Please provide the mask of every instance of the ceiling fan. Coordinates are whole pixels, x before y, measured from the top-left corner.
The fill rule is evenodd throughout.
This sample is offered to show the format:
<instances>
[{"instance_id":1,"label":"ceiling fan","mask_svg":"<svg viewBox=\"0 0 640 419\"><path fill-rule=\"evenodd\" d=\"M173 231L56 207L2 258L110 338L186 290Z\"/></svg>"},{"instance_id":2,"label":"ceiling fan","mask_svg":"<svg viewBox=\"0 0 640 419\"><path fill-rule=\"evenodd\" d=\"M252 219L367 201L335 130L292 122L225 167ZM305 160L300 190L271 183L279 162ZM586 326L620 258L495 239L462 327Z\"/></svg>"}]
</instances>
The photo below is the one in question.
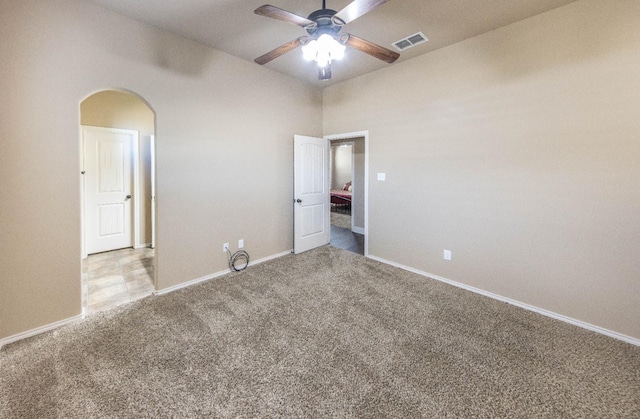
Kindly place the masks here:
<instances>
[{"instance_id":1,"label":"ceiling fan","mask_svg":"<svg viewBox=\"0 0 640 419\"><path fill-rule=\"evenodd\" d=\"M263 65L301 45L305 59L315 61L318 65L318 78L323 81L331 78L331 61L342 58L346 46L354 48L388 63L393 63L399 58L399 54L381 46L348 33L340 33L343 26L374 9L389 0L354 0L339 12L326 8L326 0L322 0L322 9L315 11L305 18L271 5L264 5L256 9L253 13L297 25L306 30L308 34L293 40L255 59L256 63Z\"/></svg>"}]
</instances>

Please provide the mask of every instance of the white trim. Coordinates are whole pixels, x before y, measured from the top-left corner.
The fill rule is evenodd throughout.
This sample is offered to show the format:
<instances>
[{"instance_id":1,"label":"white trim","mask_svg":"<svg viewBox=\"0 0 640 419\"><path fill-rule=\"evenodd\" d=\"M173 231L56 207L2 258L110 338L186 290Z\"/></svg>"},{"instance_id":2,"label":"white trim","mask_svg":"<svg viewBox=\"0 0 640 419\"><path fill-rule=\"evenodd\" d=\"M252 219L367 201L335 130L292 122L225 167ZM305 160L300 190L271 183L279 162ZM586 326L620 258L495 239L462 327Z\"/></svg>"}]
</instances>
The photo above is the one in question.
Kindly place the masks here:
<instances>
[{"instance_id":1,"label":"white trim","mask_svg":"<svg viewBox=\"0 0 640 419\"><path fill-rule=\"evenodd\" d=\"M365 233L365 229L361 227L353 226L352 229L353 232L355 233L364 235Z\"/></svg>"},{"instance_id":2,"label":"white trim","mask_svg":"<svg viewBox=\"0 0 640 419\"><path fill-rule=\"evenodd\" d=\"M613 331L563 315L525 303L496 294L471 286L420 270L413 268L375 256L369 255L368 257L379 262L399 268L420 275L484 296L503 302L558 320L628 343L636 346L640 346L640 340L617 332Z\"/></svg>"},{"instance_id":3,"label":"white trim","mask_svg":"<svg viewBox=\"0 0 640 419\"><path fill-rule=\"evenodd\" d=\"M185 288L195 285L202 282L206 281L231 273L231 269L226 269L221 271L198 278L185 282L166 288L159 290L154 291L154 295L158 296L163 295ZM294 251L289 249L288 251L265 257L251 262L250 266L256 265L270 260L285 256L290 254Z\"/></svg>"},{"instance_id":4,"label":"white trim","mask_svg":"<svg viewBox=\"0 0 640 419\"><path fill-rule=\"evenodd\" d=\"M85 318L85 307L83 307L80 315L76 316L53 323L23 332L0 340L0 348L7 344L49 331ZM199 278L167 288L158 291L154 291L153 295L163 295L208 280L230 273L230 268L216 273ZM262 258L251 262L251 266L263 263L270 260L279 258L291 254L292 250L287 251Z\"/></svg>"},{"instance_id":5,"label":"white trim","mask_svg":"<svg viewBox=\"0 0 640 419\"><path fill-rule=\"evenodd\" d=\"M365 144L364 193L364 230L360 234L364 234L364 256L369 257L369 233L368 235L369 227L369 130L359 131L339 134L325 135L324 138L330 141L335 140L342 140L353 139L363 137Z\"/></svg>"},{"instance_id":6,"label":"white trim","mask_svg":"<svg viewBox=\"0 0 640 419\"><path fill-rule=\"evenodd\" d=\"M190 287L199 283L213 279L227 274L231 272L230 268L225 270L221 271L198 278L185 282L160 290L157 290L152 293L156 296L160 296L185 288Z\"/></svg>"},{"instance_id":7,"label":"white trim","mask_svg":"<svg viewBox=\"0 0 640 419\"><path fill-rule=\"evenodd\" d=\"M0 349L5 345L40 334L75 322L84 318L84 308L82 314L46 325L23 332L0 340Z\"/></svg>"},{"instance_id":8,"label":"white trim","mask_svg":"<svg viewBox=\"0 0 640 419\"><path fill-rule=\"evenodd\" d=\"M519 307L558 320L640 347L640 340L632 337L553 312L477 288L467 285L436 275L372 255L367 255L370 259L426 277L481 295ZM84 307L81 314L76 316L26 331L0 340L0 349L5 345L43 333L75 322L84 319L85 315ZM154 292L156 296L166 294L208 280L230 273L228 269ZM253 261L250 265L254 265L291 254L291 250Z\"/></svg>"},{"instance_id":9,"label":"white trim","mask_svg":"<svg viewBox=\"0 0 640 419\"><path fill-rule=\"evenodd\" d=\"M358 131L346 133L326 135L323 137L331 141L334 140L343 140L354 139L362 137L368 137L368 132L369 131L366 130L362 131Z\"/></svg>"},{"instance_id":10,"label":"white trim","mask_svg":"<svg viewBox=\"0 0 640 419\"><path fill-rule=\"evenodd\" d=\"M155 139L155 134L149 136L150 156L151 197L151 233L152 237L151 244L151 248L156 248L156 197L156 162Z\"/></svg>"},{"instance_id":11,"label":"white trim","mask_svg":"<svg viewBox=\"0 0 640 419\"><path fill-rule=\"evenodd\" d=\"M132 145L133 157L133 168L132 166L133 174L133 205L134 209L133 218L133 228L134 250L143 247L140 243L141 239L140 228L141 230L140 215L140 211L141 207L140 202L140 159L140 132L137 130L132 130L135 134L134 144Z\"/></svg>"},{"instance_id":12,"label":"white trim","mask_svg":"<svg viewBox=\"0 0 640 419\"><path fill-rule=\"evenodd\" d=\"M365 173L365 188L364 192L365 206L364 229L364 256L368 258L369 252L369 177L370 173L369 158L369 135L368 131L365 131Z\"/></svg>"},{"instance_id":13,"label":"white trim","mask_svg":"<svg viewBox=\"0 0 640 419\"><path fill-rule=\"evenodd\" d=\"M84 200L85 192L85 181L84 183L85 175L85 151L84 142L83 125L78 125L79 133L78 133L80 156L80 179L79 177L80 185L80 199L81 207L80 216L81 230L81 260L88 257L85 247L85 198Z\"/></svg>"}]
</instances>

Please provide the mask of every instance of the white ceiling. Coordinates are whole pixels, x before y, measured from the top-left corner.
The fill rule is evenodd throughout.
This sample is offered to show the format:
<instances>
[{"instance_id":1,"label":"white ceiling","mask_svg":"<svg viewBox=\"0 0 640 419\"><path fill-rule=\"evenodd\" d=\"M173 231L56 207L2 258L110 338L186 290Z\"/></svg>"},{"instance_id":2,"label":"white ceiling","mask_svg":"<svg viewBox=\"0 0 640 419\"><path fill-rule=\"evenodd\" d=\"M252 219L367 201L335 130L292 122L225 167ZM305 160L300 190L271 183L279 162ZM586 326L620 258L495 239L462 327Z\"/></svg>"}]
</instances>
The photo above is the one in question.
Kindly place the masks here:
<instances>
[{"instance_id":1,"label":"white ceiling","mask_svg":"<svg viewBox=\"0 0 640 419\"><path fill-rule=\"evenodd\" d=\"M112 10L252 62L257 57L287 42L306 34L304 29L290 24L254 14L253 10L266 3L305 17L322 6L322 0L88 0ZM428 42L403 51L397 63L575 1L571 0L391 0L347 25L343 30L393 50L392 43L420 31L430 38ZM333 75L330 81L318 82L315 64L304 61L300 50L294 50L265 65L270 68L318 86L324 86L355 77L392 65L376 59L359 51L348 48L344 60L332 63ZM339 11L348 4L351 0L327 0L327 8Z\"/></svg>"}]
</instances>

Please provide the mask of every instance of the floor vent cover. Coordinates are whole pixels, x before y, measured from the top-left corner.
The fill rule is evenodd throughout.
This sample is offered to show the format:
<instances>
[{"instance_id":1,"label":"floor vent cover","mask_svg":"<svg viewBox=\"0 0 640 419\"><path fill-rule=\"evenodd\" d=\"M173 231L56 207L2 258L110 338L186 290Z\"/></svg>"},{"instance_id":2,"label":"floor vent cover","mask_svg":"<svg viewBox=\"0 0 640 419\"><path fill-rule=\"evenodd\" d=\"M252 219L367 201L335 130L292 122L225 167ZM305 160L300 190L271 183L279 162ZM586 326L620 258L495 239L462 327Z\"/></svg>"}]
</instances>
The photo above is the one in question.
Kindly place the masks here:
<instances>
[{"instance_id":1,"label":"floor vent cover","mask_svg":"<svg viewBox=\"0 0 640 419\"><path fill-rule=\"evenodd\" d=\"M393 45L397 50L402 51L412 47L428 41L428 39L422 31L402 39L393 43Z\"/></svg>"}]
</instances>

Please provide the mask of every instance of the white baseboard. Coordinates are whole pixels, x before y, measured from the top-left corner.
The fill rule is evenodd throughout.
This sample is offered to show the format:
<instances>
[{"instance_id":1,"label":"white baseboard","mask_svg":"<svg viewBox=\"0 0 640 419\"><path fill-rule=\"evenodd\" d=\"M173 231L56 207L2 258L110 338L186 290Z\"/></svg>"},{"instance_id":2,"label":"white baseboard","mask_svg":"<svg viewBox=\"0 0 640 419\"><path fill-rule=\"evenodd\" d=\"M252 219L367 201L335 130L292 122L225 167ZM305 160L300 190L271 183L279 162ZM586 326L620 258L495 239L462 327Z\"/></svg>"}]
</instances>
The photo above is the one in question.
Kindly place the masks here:
<instances>
[{"instance_id":1,"label":"white baseboard","mask_svg":"<svg viewBox=\"0 0 640 419\"><path fill-rule=\"evenodd\" d=\"M166 288L159 290L154 291L154 295L158 296L163 295L185 288L195 285L199 283L213 279L227 274L231 272L230 268L225 270L221 271L198 278L185 282Z\"/></svg>"},{"instance_id":2,"label":"white baseboard","mask_svg":"<svg viewBox=\"0 0 640 419\"><path fill-rule=\"evenodd\" d=\"M7 344L30 337L67 325L82 319L84 318L84 309L81 314L73 317L62 320L46 325L17 334L0 340L0 348Z\"/></svg>"},{"instance_id":3,"label":"white baseboard","mask_svg":"<svg viewBox=\"0 0 640 419\"><path fill-rule=\"evenodd\" d=\"M375 256L367 255L371 259L423 276L464 289L468 291L516 306L539 314L565 322L591 331L617 339L636 346L640 346L640 339L638 339L585 322L566 316L544 309L515 300L458 282L436 275L410 267Z\"/></svg>"},{"instance_id":4,"label":"white baseboard","mask_svg":"<svg viewBox=\"0 0 640 419\"><path fill-rule=\"evenodd\" d=\"M389 265L460 288L540 314L552 318L598 333L623 341L636 346L640 346L640 339L635 338L575 319L496 294L451 280L446 278L413 268L372 255L367 255L373 260ZM6 338L0 339L0 348L7 344L58 328L83 319L85 315L84 311L79 315L33 329ZM208 280L230 273L230 269L225 270L154 292L154 295L163 295ZM291 254L291 250L252 261L251 266Z\"/></svg>"},{"instance_id":5,"label":"white baseboard","mask_svg":"<svg viewBox=\"0 0 640 419\"><path fill-rule=\"evenodd\" d=\"M166 294L206 281L231 273L231 269L226 269L221 271L214 273L182 283L166 288L160 290L154 291L154 295L158 295L157 296ZM291 254L291 250L273 255L250 262L250 266L251 266Z\"/></svg>"},{"instance_id":6,"label":"white baseboard","mask_svg":"<svg viewBox=\"0 0 640 419\"><path fill-rule=\"evenodd\" d=\"M365 235L365 229L361 227L352 226L352 232L359 234Z\"/></svg>"},{"instance_id":7,"label":"white baseboard","mask_svg":"<svg viewBox=\"0 0 640 419\"><path fill-rule=\"evenodd\" d=\"M74 322L83 319L85 316L85 307L80 315L69 318L14 335L0 340L0 348L7 344L49 331ZM154 292L155 295L161 295L211 279L224 275L231 272L229 268L226 270L222 271L199 278ZM250 265L254 265L258 264L287 255L291 254L291 250L273 255L260 259L251 262Z\"/></svg>"}]
</instances>

